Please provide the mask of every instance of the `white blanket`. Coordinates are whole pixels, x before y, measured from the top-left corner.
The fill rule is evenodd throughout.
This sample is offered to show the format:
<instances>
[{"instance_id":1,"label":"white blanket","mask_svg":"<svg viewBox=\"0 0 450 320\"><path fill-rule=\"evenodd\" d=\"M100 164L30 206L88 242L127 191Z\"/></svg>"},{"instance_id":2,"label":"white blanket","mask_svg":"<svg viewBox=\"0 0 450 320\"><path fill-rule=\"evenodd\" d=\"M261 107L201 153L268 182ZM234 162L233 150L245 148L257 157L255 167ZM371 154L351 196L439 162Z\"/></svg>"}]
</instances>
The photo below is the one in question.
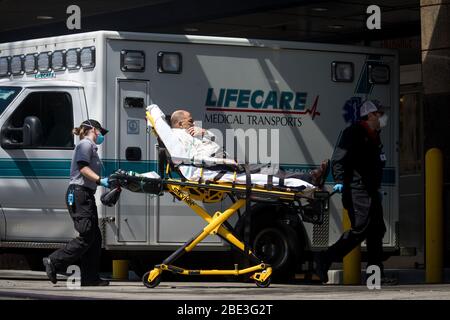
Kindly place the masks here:
<instances>
[{"instance_id":1,"label":"white blanket","mask_svg":"<svg viewBox=\"0 0 450 320\"><path fill-rule=\"evenodd\" d=\"M171 127L167 124L164 114L156 104L152 104L146 108L154 120L155 125L155 129L159 137L163 142L175 164L179 164L179 169L186 179L193 181L198 181L201 177L201 169L192 165L185 165L183 164L207 162L211 164L234 163L234 160L228 159L208 157L207 156L197 157L190 157L188 152L178 136L174 134ZM222 182L235 182L239 184L246 184L246 174L236 174L236 181L233 172L227 172L218 180ZM286 178L284 181L284 186L296 188L304 186L306 189L315 189L314 185L302 180L294 178ZM265 186L268 182L268 175L258 173L256 174L251 174L251 183L256 185ZM208 170L203 170L203 180L213 180L219 172ZM279 183L279 178L273 177L272 185L277 186ZM148 120L148 125L152 125Z\"/></svg>"}]
</instances>

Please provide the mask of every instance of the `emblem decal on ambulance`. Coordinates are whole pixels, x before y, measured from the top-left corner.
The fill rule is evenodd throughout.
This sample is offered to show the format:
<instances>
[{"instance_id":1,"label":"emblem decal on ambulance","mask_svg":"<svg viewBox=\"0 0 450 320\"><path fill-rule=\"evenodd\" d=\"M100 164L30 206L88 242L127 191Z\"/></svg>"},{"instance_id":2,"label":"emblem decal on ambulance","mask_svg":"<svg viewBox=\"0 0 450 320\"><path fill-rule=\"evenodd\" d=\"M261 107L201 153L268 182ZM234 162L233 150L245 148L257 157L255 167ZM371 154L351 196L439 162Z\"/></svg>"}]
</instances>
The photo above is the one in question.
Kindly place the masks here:
<instances>
[{"instance_id":1,"label":"emblem decal on ambulance","mask_svg":"<svg viewBox=\"0 0 450 320\"><path fill-rule=\"evenodd\" d=\"M346 101L342 109L343 109L343 115L344 121L348 124L353 123L359 120L359 109L362 100L361 97L352 97Z\"/></svg>"},{"instance_id":2,"label":"emblem decal on ambulance","mask_svg":"<svg viewBox=\"0 0 450 320\"><path fill-rule=\"evenodd\" d=\"M42 72L38 73L35 75L35 79L43 79L52 78L56 78L56 76L55 72L51 71L47 71L49 72Z\"/></svg>"}]
</instances>

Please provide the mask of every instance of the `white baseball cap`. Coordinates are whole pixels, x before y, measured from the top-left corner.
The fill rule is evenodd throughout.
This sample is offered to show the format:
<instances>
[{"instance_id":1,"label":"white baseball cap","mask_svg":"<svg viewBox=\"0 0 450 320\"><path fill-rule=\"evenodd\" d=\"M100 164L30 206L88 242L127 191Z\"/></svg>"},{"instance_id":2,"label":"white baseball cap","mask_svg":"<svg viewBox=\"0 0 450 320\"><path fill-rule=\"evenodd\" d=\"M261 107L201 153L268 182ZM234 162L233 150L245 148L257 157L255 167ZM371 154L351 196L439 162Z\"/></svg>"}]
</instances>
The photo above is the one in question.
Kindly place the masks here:
<instances>
[{"instance_id":1,"label":"white baseball cap","mask_svg":"<svg viewBox=\"0 0 450 320\"><path fill-rule=\"evenodd\" d=\"M374 112L384 112L383 107L379 101L375 100L367 100L363 102L360 108L360 116L363 117L368 115L369 113Z\"/></svg>"}]
</instances>

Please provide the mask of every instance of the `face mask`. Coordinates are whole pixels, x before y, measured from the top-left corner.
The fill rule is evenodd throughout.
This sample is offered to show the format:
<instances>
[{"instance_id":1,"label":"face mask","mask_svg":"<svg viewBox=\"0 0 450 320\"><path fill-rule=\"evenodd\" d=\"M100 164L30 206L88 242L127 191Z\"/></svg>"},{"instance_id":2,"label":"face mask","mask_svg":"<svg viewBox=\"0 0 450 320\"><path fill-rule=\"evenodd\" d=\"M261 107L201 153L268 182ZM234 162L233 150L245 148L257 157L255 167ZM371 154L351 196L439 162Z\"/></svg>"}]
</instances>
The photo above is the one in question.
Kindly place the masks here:
<instances>
[{"instance_id":1,"label":"face mask","mask_svg":"<svg viewBox=\"0 0 450 320\"><path fill-rule=\"evenodd\" d=\"M96 144L98 145L102 144L104 140L104 137L100 132L98 136L97 135Z\"/></svg>"},{"instance_id":2,"label":"face mask","mask_svg":"<svg viewBox=\"0 0 450 320\"><path fill-rule=\"evenodd\" d=\"M380 128L382 128L386 126L387 125L388 117L386 114L384 114L378 119L380 126Z\"/></svg>"}]
</instances>

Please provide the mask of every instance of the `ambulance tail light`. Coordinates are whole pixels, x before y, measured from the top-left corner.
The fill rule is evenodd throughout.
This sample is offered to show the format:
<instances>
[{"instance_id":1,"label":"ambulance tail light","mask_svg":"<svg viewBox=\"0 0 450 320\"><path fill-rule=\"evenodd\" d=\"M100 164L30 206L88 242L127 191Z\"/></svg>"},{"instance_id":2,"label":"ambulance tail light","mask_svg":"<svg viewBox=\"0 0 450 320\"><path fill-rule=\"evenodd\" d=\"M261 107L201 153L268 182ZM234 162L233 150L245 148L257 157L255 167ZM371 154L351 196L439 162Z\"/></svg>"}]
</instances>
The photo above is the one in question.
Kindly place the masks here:
<instances>
[{"instance_id":1,"label":"ambulance tail light","mask_svg":"<svg viewBox=\"0 0 450 320\"><path fill-rule=\"evenodd\" d=\"M10 57L6 56L2 57L0 57L0 77L6 77L10 75L11 74L10 69Z\"/></svg>"},{"instance_id":2,"label":"ambulance tail light","mask_svg":"<svg viewBox=\"0 0 450 320\"><path fill-rule=\"evenodd\" d=\"M177 74L181 73L182 69L182 57L180 53L174 52L159 52L158 55L158 59L157 64L159 73L170 73Z\"/></svg>"},{"instance_id":3,"label":"ambulance tail light","mask_svg":"<svg viewBox=\"0 0 450 320\"><path fill-rule=\"evenodd\" d=\"M121 70L127 72L144 72L145 70L145 54L143 51L129 50L122 50L120 59L121 63Z\"/></svg>"},{"instance_id":4,"label":"ambulance tail light","mask_svg":"<svg viewBox=\"0 0 450 320\"><path fill-rule=\"evenodd\" d=\"M24 55L17 55L12 57L10 63L11 73L14 75L23 75L24 73Z\"/></svg>"},{"instance_id":5,"label":"ambulance tail light","mask_svg":"<svg viewBox=\"0 0 450 320\"><path fill-rule=\"evenodd\" d=\"M40 52L37 59L38 61L37 63L38 67L38 71L41 72L46 72L51 71L51 62L50 55L51 57L51 52Z\"/></svg>"},{"instance_id":6,"label":"ambulance tail light","mask_svg":"<svg viewBox=\"0 0 450 320\"><path fill-rule=\"evenodd\" d=\"M81 67L84 69L94 68L96 63L95 56L95 51L96 53L95 47L86 47L81 49L80 55L80 59Z\"/></svg>"},{"instance_id":7,"label":"ambulance tail light","mask_svg":"<svg viewBox=\"0 0 450 320\"><path fill-rule=\"evenodd\" d=\"M56 50L58 51L54 51L51 56L51 61L52 69L55 71L62 71L66 70L66 63L65 50Z\"/></svg>"},{"instance_id":8,"label":"ambulance tail light","mask_svg":"<svg viewBox=\"0 0 450 320\"><path fill-rule=\"evenodd\" d=\"M65 56L66 62L66 68L70 70L76 70L81 68L80 61L80 52L81 50L77 48L67 49Z\"/></svg>"},{"instance_id":9,"label":"ambulance tail light","mask_svg":"<svg viewBox=\"0 0 450 320\"><path fill-rule=\"evenodd\" d=\"M353 82L354 76L354 67L353 63L349 62L343 62L335 61L331 63L332 75L332 80L335 82Z\"/></svg>"},{"instance_id":10,"label":"ambulance tail light","mask_svg":"<svg viewBox=\"0 0 450 320\"><path fill-rule=\"evenodd\" d=\"M24 69L27 74L32 74L37 73L38 69L37 64L37 58L38 54L36 53L31 53L33 54L29 54L25 55L24 62Z\"/></svg>"}]
</instances>

